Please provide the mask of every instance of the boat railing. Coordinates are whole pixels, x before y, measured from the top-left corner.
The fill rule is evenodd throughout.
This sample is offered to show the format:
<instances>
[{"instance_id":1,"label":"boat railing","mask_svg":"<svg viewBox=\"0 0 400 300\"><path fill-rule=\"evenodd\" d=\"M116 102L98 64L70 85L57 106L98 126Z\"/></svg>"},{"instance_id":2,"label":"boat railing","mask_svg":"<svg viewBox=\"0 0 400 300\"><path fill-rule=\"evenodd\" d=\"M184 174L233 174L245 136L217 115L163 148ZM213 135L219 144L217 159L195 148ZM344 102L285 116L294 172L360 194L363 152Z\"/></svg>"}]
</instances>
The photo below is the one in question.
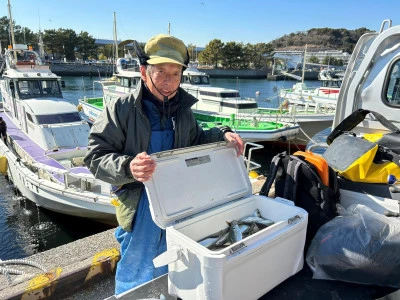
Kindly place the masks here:
<instances>
[{"instance_id":1,"label":"boat railing","mask_svg":"<svg viewBox=\"0 0 400 300\"><path fill-rule=\"evenodd\" d=\"M255 150L263 149L265 147L262 145L250 142L246 142L245 145L244 151L243 152L243 156L246 166L247 173L249 173L251 171L261 167L261 165L253 161L251 161L252 156L252 152ZM246 149L248 149L248 153L246 158L246 156Z\"/></svg>"},{"instance_id":2,"label":"boat railing","mask_svg":"<svg viewBox=\"0 0 400 300\"><path fill-rule=\"evenodd\" d=\"M74 188L81 192L85 191L90 192L99 193L107 196L111 196L111 185L103 181L94 178L93 175L85 173L73 173L69 170L56 168L40 163L36 162L31 165L37 170L37 175L39 179L42 179L46 173L54 177L56 175L57 175L63 178L64 184L65 189L69 189Z\"/></svg>"}]
</instances>

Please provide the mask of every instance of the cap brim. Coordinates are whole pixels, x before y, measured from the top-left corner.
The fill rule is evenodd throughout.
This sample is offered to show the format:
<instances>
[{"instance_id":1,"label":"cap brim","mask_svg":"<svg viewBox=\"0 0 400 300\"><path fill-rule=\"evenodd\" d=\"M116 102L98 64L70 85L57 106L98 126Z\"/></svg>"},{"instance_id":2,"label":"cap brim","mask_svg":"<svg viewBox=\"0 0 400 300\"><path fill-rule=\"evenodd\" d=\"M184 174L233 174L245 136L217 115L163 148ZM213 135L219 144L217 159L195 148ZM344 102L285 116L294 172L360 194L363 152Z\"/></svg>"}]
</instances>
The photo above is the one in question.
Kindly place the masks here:
<instances>
[{"instance_id":1,"label":"cap brim","mask_svg":"<svg viewBox=\"0 0 400 300\"><path fill-rule=\"evenodd\" d=\"M186 67L188 66L176 60L170 58L164 57L154 57L147 60L147 62L148 64L153 65L165 63L171 63L176 64Z\"/></svg>"}]
</instances>

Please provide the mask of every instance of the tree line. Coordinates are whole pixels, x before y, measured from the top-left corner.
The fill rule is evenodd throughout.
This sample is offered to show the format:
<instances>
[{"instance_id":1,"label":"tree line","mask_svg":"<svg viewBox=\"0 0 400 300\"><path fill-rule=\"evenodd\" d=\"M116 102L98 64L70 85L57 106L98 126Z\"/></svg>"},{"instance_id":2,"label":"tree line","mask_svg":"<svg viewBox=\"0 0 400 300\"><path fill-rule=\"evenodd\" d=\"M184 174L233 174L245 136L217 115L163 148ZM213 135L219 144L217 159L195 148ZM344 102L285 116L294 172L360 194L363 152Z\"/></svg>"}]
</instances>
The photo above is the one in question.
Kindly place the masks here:
<instances>
[{"instance_id":1,"label":"tree line","mask_svg":"<svg viewBox=\"0 0 400 300\"><path fill-rule=\"evenodd\" d=\"M200 53L195 53L195 46L191 44L187 45L191 60L198 59L199 63L217 68L222 67L237 69L250 68L260 69L268 67L272 64L272 55L275 50L290 49L304 50L304 46L308 44L308 49L335 49L351 53L356 43L362 34L371 31L365 28L361 28L354 30L323 28L314 28L307 31L288 34L267 43L247 44L232 41L225 43L218 39L211 40ZM106 59L115 57L113 45L96 45L95 38L85 31L78 33L71 29L62 28L46 30L42 33L35 33L28 28L19 26L13 23L15 43L31 45L34 49L39 50L39 37L42 36L44 49L48 59L64 59L71 61L93 59ZM9 21L8 17L1 17L0 22L0 40L2 47L10 44ZM311 57L309 62L324 63L315 57ZM118 49L118 58L123 56L124 49ZM330 61L330 65L340 65L340 61ZM144 43L140 43L141 47L144 47Z\"/></svg>"}]
</instances>

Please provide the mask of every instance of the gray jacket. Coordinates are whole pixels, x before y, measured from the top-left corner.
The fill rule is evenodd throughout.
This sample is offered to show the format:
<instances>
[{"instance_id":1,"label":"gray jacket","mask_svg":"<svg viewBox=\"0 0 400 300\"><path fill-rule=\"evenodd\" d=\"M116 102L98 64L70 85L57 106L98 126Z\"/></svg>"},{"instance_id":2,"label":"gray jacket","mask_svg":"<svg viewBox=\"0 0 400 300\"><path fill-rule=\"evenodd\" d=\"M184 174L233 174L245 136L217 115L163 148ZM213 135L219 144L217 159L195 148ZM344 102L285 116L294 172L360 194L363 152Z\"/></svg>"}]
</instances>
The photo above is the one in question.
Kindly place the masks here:
<instances>
[{"instance_id":1,"label":"gray jacket","mask_svg":"<svg viewBox=\"0 0 400 300\"><path fill-rule=\"evenodd\" d=\"M116 211L118 223L125 231L130 231L134 214L144 186L141 182L136 182L133 178L129 166L130 162L138 153L147 151L150 140L151 129L149 121L142 109L142 96L143 82L133 93L112 101L107 105L94 123L89 134L88 150L84 159L85 163L96 178L117 186L121 186L118 196ZM176 112L175 125L175 135L174 148L180 148L214 142L222 141L224 132L231 130L228 128L212 128L204 131L198 124L194 117L191 108L198 100L179 87L179 107Z\"/></svg>"}]
</instances>

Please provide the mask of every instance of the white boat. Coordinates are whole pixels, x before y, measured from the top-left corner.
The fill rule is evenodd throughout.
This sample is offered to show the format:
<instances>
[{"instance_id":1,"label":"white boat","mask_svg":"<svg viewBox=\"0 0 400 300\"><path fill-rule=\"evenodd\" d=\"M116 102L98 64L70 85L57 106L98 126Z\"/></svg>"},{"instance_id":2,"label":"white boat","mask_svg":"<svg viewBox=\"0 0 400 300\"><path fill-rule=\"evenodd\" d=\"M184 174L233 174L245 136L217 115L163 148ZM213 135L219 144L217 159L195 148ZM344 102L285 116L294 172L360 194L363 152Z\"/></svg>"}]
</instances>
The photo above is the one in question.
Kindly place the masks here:
<instances>
[{"instance_id":1,"label":"white boat","mask_svg":"<svg viewBox=\"0 0 400 300\"><path fill-rule=\"evenodd\" d=\"M125 94L133 92L141 78L141 74L139 70L139 63L137 59L132 57L131 53L126 53L124 58L118 58L118 48L133 42L133 40L125 40L118 44L116 25L116 15L114 11L114 24L113 28L114 34L114 41L115 67L113 75L110 79L94 81L92 85L100 84L102 88L102 95L98 97L95 96L90 98L86 97L82 99L78 99L78 110L83 112L87 117L89 122L93 123L107 104L114 99L117 99ZM93 85L93 91L96 89Z\"/></svg>"},{"instance_id":2,"label":"white boat","mask_svg":"<svg viewBox=\"0 0 400 300\"><path fill-rule=\"evenodd\" d=\"M342 78L335 75L335 74L332 70L324 69L320 71L318 76L321 83L321 86L317 88L308 88L304 81L294 84L292 88L285 89L281 89L279 93L279 97L284 100L287 100L289 105L295 104L305 106L310 106L315 107L319 106L319 109L335 109L341 85L342 81Z\"/></svg>"},{"instance_id":3,"label":"white boat","mask_svg":"<svg viewBox=\"0 0 400 300\"><path fill-rule=\"evenodd\" d=\"M114 99L117 99L125 94L133 92L137 85L140 81L141 77L137 60L127 56L126 58L117 58L116 71L111 79L94 81L93 84L100 84L102 88L102 95L98 97L90 97L92 98L85 97L79 100L78 110L83 112L88 118L90 122L93 122L99 115L107 103Z\"/></svg>"},{"instance_id":4,"label":"white boat","mask_svg":"<svg viewBox=\"0 0 400 300\"><path fill-rule=\"evenodd\" d=\"M322 70L319 74L319 79L321 82L321 86L317 88L309 88L304 81L294 84L292 88L280 89L278 96L280 103L279 111L281 111L280 118L287 121L296 122L300 125L300 132L294 142L297 146L305 147L310 140L310 138L322 130L331 126L334 118L336 106L342 80L342 77L336 76L331 72L327 70ZM260 108L264 113L270 111L271 109Z\"/></svg>"},{"instance_id":5,"label":"white boat","mask_svg":"<svg viewBox=\"0 0 400 300\"><path fill-rule=\"evenodd\" d=\"M111 203L112 197L110 184L95 179L83 162L87 146L87 139L90 128L87 122L82 120L75 106L63 98L61 90L61 78L50 71L48 65L43 64L38 54L24 45L15 45L4 53L5 67L0 84L3 106L0 110L0 115L7 124L7 144L0 140L0 155L3 165L7 166L3 171L15 185L21 194L41 207L64 214L88 218L110 224L116 224L115 208Z\"/></svg>"},{"instance_id":6,"label":"white boat","mask_svg":"<svg viewBox=\"0 0 400 300\"><path fill-rule=\"evenodd\" d=\"M213 124L224 125L229 126L239 133L245 141L263 142L266 141L285 141L293 140L299 132L299 125L294 122L286 120L284 121L276 119L276 113L273 118L264 116L259 113L257 101L253 98L241 98L239 90L211 86L209 82L209 75L198 70L196 63L190 63L188 68L183 73L181 87L190 94L197 98L199 101L191 107L197 120L205 127L213 126Z\"/></svg>"}]
</instances>

